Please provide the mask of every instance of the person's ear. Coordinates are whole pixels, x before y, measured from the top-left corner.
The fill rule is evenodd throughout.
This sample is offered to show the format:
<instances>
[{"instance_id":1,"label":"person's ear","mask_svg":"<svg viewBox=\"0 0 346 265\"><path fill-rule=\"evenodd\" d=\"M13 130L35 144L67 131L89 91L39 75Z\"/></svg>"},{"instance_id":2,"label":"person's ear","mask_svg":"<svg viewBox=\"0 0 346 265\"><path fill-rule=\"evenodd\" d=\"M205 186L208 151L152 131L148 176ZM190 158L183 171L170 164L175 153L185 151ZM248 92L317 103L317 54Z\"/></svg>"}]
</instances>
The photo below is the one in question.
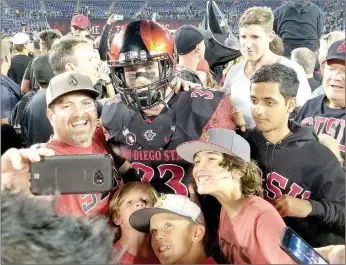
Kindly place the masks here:
<instances>
[{"instance_id":1,"label":"person's ear","mask_svg":"<svg viewBox=\"0 0 346 265\"><path fill-rule=\"evenodd\" d=\"M296 98L294 97L287 100L289 101L287 103L288 107L288 113L291 113L295 110L296 106Z\"/></svg>"},{"instance_id":2,"label":"person's ear","mask_svg":"<svg viewBox=\"0 0 346 265\"><path fill-rule=\"evenodd\" d=\"M66 71L74 71L76 67L75 66L75 65L71 63L67 63L65 66Z\"/></svg>"},{"instance_id":3,"label":"person's ear","mask_svg":"<svg viewBox=\"0 0 346 265\"><path fill-rule=\"evenodd\" d=\"M199 53L200 49L199 44L197 44L195 48L196 53Z\"/></svg>"},{"instance_id":4,"label":"person's ear","mask_svg":"<svg viewBox=\"0 0 346 265\"><path fill-rule=\"evenodd\" d=\"M192 241L194 242L198 242L202 240L203 240L205 233L205 227L202 225L195 225L193 232Z\"/></svg>"},{"instance_id":5,"label":"person's ear","mask_svg":"<svg viewBox=\"0 0 346 265\"><path fill-rule=\"evenodd\" d=\"M269 42L272 42L274 38L275 34L275 32L273 31L271 31L268 36L269 38Z\"/></svg>"},{"instance_id":6,"label":"person's ear","mask_svg":"<svg viewBox=\"0 0 346 265\"><path fill-rule=\"evenodd\" d=\"M52 127L54 128L54 122L55 116L54 112L51 108L47 108L46 117L47 115L48 120L49 120Z\"/></svg>"}]
</instances>

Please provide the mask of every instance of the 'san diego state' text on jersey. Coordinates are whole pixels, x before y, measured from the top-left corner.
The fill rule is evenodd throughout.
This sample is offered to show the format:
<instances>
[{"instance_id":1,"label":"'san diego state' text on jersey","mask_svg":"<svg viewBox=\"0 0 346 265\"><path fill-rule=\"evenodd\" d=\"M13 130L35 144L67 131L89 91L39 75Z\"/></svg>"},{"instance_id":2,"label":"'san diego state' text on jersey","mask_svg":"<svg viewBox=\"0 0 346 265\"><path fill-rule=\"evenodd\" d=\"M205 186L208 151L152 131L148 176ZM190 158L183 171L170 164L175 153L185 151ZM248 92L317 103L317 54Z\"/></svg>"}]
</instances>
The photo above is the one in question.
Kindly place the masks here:
<instances>
[{"instance_id":1,"label":"'san diego state' text on jersey","mask_svg":"<svg viewBox=\"0 0 346 265\"><path fill-rule=\"evenodd\" d=\"M236 110L232 105L227 95L220 91L202 90L196 90L191 92L181 92L171 98L160 114L154 118L143 117L142 113L133 110L122 102L120 98L115 98L107 103L103 108L102 117L102 123L107 132L106 136L111 144L116 147L123 157L130 161L137 172L137 179L149 183L159 192L164 193L172 193L184 195L188 195L188 190L187 186L191 183L191 178L192 166L177 155L175 150L177 146L183 142L200 139L203 133L210 128L220 128L235 129L235 124L233 114Z\"/></svg>"}]
</instances>

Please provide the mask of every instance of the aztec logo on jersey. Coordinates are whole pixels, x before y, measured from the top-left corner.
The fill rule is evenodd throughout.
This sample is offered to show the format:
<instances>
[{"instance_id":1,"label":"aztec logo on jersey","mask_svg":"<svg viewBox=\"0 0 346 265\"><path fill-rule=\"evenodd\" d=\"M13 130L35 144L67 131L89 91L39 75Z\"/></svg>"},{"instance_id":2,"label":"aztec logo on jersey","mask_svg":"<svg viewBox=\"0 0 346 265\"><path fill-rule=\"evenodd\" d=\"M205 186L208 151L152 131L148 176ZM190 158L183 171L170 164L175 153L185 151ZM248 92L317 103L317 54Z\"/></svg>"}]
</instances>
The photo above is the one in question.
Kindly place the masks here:
<instances>
[{"instance_id":1,"label":"aztec logo on jersey","mask_svg":"<svg viewBox=\"0 0 346 265\"><path fill-rule=\"evenodd\" d=\"M144 134L145 139L148 141L152 141L156 135L155 131L154 133L153 130L146 130Z\"/></svg>"}]
</instances>

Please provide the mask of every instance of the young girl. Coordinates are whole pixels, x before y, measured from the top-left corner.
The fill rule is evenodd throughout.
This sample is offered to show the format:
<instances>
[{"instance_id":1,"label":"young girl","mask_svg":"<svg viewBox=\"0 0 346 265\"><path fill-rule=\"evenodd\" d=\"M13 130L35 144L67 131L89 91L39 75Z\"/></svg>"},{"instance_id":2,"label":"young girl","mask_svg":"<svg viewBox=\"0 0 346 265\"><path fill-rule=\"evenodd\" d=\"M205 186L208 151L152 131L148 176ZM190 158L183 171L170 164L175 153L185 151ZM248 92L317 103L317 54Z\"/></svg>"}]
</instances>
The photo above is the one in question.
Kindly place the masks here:
<instances>
[{"instance_id":1,"label":"young girl","mask_svg":"<svg viewBox=\"0 0 346 265\"><path fill-rule=\"evenodd\" d=\"M211 129L206 132L206 141L193 141L184 143L177 147L178 155L187 161L194 164L193 174L199 194L213 195L222 205L219 228L219 242L221 250L229 264L291 264L295 262L279 247L279 240L285 224L276 209L268 202L263 199L262 183L257 166L250 159L250 148L245 139L238 135L234 131L222 129Z\"/></svg>"}]
</instances>

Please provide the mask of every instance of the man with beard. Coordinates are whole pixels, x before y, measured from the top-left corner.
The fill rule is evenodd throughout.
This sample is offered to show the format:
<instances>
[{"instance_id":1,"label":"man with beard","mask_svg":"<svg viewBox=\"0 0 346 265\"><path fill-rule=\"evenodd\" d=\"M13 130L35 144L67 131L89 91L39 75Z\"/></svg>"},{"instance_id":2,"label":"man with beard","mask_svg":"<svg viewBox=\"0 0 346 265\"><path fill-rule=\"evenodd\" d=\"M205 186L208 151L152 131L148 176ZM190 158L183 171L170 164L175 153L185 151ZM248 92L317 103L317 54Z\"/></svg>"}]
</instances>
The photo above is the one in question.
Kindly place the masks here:
<instances>
[{"instance_id":1,"label":"man with beard","mask_svg":"<svg viewBox=\"0 0 346 265\"><path fill-rule=\"evenodd\" d=\"M54 150L57 155L90 154L105 154L109 153L102 129L101 125L98 124L95 98L99 95L98 91L94 89L90 79L87 77L75 72L66 72L52 79L46 93L47 107L47 116L50 121L54 131L54 135L48 143L47 147ZM81 195L77 194L65 195L60 196L56 204L58 211L63 212L78 212L84 215L92 213L107 213L108 197L109 193L104 194L95 194ZM70 202L75 201L75 206Z\"/></svg>"},{"instance_id":2,"label":"man with beard","mask_svg":"<svg viewBox=\"0 0 346 265\"><path fill-rule=\"evenodd\" d=\"M99 95L98 91L94 89L91 81L87 76L71 71L53 77L46 91L47 116L53 128L54 134L48 142L46 147L52 150L45 151L30 149L19 150L15 149L11 149L2 158L2 189L9 188L30 195L29 170L29 161L36 162L40 160L40 155L68 155L105 154L109 153L101 125L98 124L95 98ZM108 199L109 193L97 194L74 194L60 195L56 201L56 209L59 213L63 213L78 216L85 216L93 214L108 214ZM114 169L114 176L117 177L117 173Z\"/></svg>"}]
</instances>

